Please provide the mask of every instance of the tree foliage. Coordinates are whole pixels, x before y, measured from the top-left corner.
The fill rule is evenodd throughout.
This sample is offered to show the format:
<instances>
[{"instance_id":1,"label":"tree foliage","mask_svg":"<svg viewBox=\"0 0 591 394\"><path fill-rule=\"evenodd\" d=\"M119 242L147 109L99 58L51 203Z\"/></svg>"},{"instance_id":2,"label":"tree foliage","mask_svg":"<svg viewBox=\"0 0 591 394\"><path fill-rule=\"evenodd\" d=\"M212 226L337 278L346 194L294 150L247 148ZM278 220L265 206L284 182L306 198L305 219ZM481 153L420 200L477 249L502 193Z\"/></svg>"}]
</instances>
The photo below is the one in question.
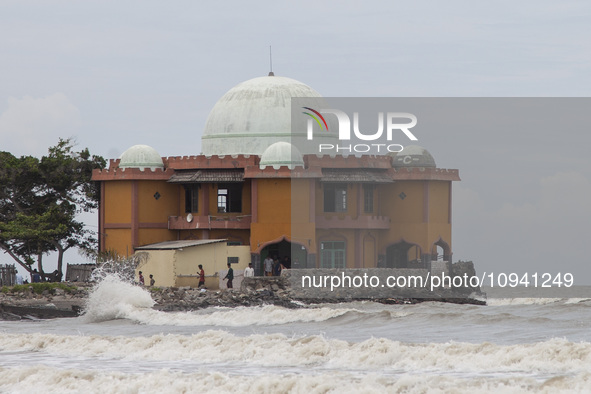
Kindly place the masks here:
<instances>
[{"instance_id":1,"label":"tree foliage","mask_svg":"<svg viewBox=\"0 0 591 394\"><path fill-rule=\"evenodd\" d=\"M40 159L30 156L15 157L10 152L0 152L0 247L29 272L33 270L33 265L36 260L38 270L43 274L43 256L52 252L57 252L58 273L62 274L63 256L64 252L73 247L88 249L95 247L96 239L93 233L85 228L84 224L75 218L78 213L90 211L98 207L100 192L98 184L91 181L92 169L105 167L106 161L101 157L90 154L87 148L75 153L72 139L60 139L56 146L49 148L48 154Z\"/></svg>"}]
</instances>

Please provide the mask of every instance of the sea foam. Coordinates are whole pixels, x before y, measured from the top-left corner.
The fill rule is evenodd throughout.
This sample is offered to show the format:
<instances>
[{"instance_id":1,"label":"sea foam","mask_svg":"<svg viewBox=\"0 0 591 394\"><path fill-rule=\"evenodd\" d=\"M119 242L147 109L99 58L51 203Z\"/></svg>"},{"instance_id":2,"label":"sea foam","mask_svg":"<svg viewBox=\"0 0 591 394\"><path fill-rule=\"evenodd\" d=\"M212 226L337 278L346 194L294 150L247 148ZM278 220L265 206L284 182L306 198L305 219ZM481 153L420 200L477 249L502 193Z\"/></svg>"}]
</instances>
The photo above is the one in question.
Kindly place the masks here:
<instances>
[{"instance_id":1,"label":"sea foam","mask_svg":"<svg viewBox=\"0 0 591 394\"><path fill-rule=\"evenodd\" d=\"M90 293L85 306L82 319L87 322L98 322L117 319L125 319L145 325L182 326L214 326L237 327L269 325L279 325L300 322L321 322L340 317L348 317L352 319L365 319L372 317L398 318L411 314L407 311L364 310L344 304L333 306L310 307L291 309L272 305L249 307L237 307L233 308L219 307L211 307L200 311L178 312L163 312L151 308L156 304L147 289L122 280L117 274L107 274L98 282Z\"/></svg>"},{"instance_id":2,"label":"sea foam","mask_svg":"<svg viewBox=\"0 0 591 394\"><path fill-rule=\"evenodd\" d=\"M172 361L191 360L197 363L244 363L261 366L308 367L351 370L416 371L472 373L485 373L489 374L528 371L539 373L572 373L591 372L591 344L587 342L573 342L563 339L555 339L529 344L501 345L485 342L476 344L459 342L413 344L381 338L373 338L360 342L351 342L335 339L328 339L321 335L291 337L281 334L257 334L241 336L222 331L207 330L190 336L172 334L143 337L58 335L52 334L8 334L0 337L0 352L24 351L43 352L49 355L73 357L93 357L133 361L149 360L156 361Z\"/></svg>"},{"instance_id":3,"label":"sea foam","mask_svg":"<svg viewBox=\"0 0 591 394\"><path fill-rule=\"evenodd\" d=\"M560 304L574 304L585 303L591 301L591 299L587 298L489 298L486 303L490 306L496 306L519 305L537 305Z\"/></svg>"},{"instance_id":4,"label":"sea foam","mask_svg":"<svg viewBox=\"0 0 591 394\"><path fill-rule=\"evenodd\" d=\"M218 372L202 372L184 373L164 369L148 373L126 374L115 371L94 371L74 369L63 370L47 367L37 367L24 366L15 368L5 369L0 368L0 391L16 393L38 393L41 387L45 393L149 393L225 393L248 392L271 393L374 393L381 392L404 393L442 393L447 392L460 393L521 393L525 391L544 393L581 393L587 391L591 377L589 373L542 378L531 376L477 376L467 377L451 375L436 375L421 373L385 376L375 372L362 376L349 372L322 372L316 373L277 375L269 373L255 376L229 374Z\"/></svg>"},{"instance_id":5,"label":"sea foam","mask_svg":"<svg viewBox=\"0 0 591 394\"><path fill-rule=\"evenodd\" d=\"M155 304L149 292L142 288L131 283L124 281L118 276L114 274L108 274L99 282L94 286L87 299L83 314L83 319L90 322L94 322L125 318L139 309L150 308Z\"/></svg>"}]
</instances>

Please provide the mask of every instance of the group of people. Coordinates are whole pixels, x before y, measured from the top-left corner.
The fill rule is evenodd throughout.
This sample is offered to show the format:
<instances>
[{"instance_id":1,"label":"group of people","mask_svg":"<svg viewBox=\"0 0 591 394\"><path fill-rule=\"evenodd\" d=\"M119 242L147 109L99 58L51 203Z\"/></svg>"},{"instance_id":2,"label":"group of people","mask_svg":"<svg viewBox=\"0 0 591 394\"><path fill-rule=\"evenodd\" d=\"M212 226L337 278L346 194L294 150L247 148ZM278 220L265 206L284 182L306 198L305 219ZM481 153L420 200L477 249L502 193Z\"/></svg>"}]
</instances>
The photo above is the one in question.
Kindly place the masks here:
<instances>
[{"instance_id":1,"label":"group of people","mask_svg":"<svg viewBox=\"0 0 591 394\"><path fill-rule=\"evenodd\" d=\"M228 271L226 275L222 280L227 280L227 288L233 288L233 284L234 274L233 268L231 267L231 263L227 263ZM202 264L198 264L199 271L197 271L198 276L199 274L198 288L205 288L205 272ZM244 271L244 278L250 277L254 277L254 270L251 262L248 266ZM145 285L145 280L142 271L139 271L139 284L143 286ZM149 286L154 286L155 280L151 273L149 276Z\"/></svg>"},{"instance_id":2,"label":"group of people","mask_svg":"<svg viewBox=\"0 0 591 394\"><path fill-rule=\"evenodd\" d=\"M289 257L285 256L282 261L276 256L272 259L271 256L267 256L267 257L264 261L264 270L265 276L280 276L282 271L282 270L291 268L291 261Z\"/></svg>"},{"instance_id":3,"label":"group of people","mask_svg":"<svg viewBox=\"0 0 591 394\"><path fill-rule=\"evenodd\" d=\"M62 273L56 269L52 274L40 273L37 269L33 269L31 273L31 283L52 282L61 282L62 278ZM29 282L25 279L20 274L16 274L16 284L28 284Z\"/></svg>"},{"instance_id":4,"label":"group of people","mask_svg":"<svg viewBox=\"0 0 591 394\"><path fill-rule=\"evenodd\" d=\"M228 272L224 278L225 281L227 278L227 288L233 288L233 285L234 273L230 263L227 264L228 268ZM252 266L252 263L249 263L248 267L245 269L243 274L244 278L253 277L254 277L254 270Z\"/></svg>"},{"instance_id":5,"label":"group of people","mask_svg":"<svg viewBox=\"0 0 591 394\"><path fill-rule=\"evenodd\" d=\"M142 271L139 271L139 281L140 285L144 286L145 284L145 280ZM150 274L149 277L150 281L149 282L149 286L152 287L155 285L155 280L152 274Z\"/></svg>"},{"instance_id":6,"label":"group of people","mask_svg":"<svg viewBox=\"0 0 591 394\"><path fill-rule=\"evenodd\" d=\"M223 280L227 280L226 284L228 288L233 288L234 272L233 268L231 267L231 263L227 263L228 271ZM198 264L199 270L198 272L199 276L198 288L205 288L205 275L204 270L202 264ZM244 270L244 274L243 274L245 278L250 277L254 277L254 270L251 263L249 263L248 267Z\"/></svg>"}]
</instances>

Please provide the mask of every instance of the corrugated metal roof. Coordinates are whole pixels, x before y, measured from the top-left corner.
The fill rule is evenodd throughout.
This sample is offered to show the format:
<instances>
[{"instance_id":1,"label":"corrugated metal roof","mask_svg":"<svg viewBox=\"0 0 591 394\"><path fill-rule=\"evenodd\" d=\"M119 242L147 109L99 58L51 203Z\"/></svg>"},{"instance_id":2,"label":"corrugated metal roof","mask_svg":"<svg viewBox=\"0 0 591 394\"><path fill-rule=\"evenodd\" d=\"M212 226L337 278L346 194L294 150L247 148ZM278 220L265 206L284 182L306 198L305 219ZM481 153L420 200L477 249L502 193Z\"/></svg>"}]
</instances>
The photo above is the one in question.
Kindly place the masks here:
<instances>
[{"instance_id":1,"label":"corrugated metal roof","mask_svg":"<svg viewBox=\"0 0 591 394\"><path fill-rule=\"evenodd\" d=\"M187 247L199 246L207 244L217 243L222 242L226 242L228 239L209 239L207 240L185 240L169 241L146 245L134 248L137 250L168 250L179 249Z\"/></svg>"},{"instance_id":2,"label":"corrugated metal roof","mask_svg":"<svg viewBox=\"0 0 591 394\"><path fill-rule=\"evenodd\" d=\"M216 169L201 169L197 170L178 171L167 181L171 183L210 183L208 182L222 183L243 182L244 176L244 169L232 169L228 170Z\"/></svg>"},{"instance_id":3,"label":"corrugated metal roof","mask_svg":"<svg viewBox=\"0 0 591 394\"><path fill-rule=\"evenodd\" d=\"M322 173L321 182L343 182L348 183L352 182L371 183L390 183L394 182L387 172L386 170L364 169L337 169L323 168Z\"/></svg>"}]
</instances>

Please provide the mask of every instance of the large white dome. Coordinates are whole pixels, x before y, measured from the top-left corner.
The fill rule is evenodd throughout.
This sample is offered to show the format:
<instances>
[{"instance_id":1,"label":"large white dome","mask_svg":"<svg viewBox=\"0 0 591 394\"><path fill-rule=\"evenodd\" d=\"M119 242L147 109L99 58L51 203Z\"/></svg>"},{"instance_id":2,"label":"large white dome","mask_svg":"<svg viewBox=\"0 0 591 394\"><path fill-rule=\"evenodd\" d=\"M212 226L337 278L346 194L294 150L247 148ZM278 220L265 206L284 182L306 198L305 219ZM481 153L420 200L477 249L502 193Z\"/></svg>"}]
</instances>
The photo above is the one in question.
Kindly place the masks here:
<instances>
[{"instance_id":1,"label":"large white dome","mask_svg":"<svg viewBox=\"0 0 591 394\"><path fill-rule=\"evenodd\" d=\"M305 84L291 78L276 76L266 76L249 80L239 84L228 91L216 104L210 113L206 123L202 139L202 149L204 155L220 155L247 154L262 155L268 146L280 141L291 142L291 97L306 97L317 98L321 97L319 93Z\"/></svg>"}]
</instances>

